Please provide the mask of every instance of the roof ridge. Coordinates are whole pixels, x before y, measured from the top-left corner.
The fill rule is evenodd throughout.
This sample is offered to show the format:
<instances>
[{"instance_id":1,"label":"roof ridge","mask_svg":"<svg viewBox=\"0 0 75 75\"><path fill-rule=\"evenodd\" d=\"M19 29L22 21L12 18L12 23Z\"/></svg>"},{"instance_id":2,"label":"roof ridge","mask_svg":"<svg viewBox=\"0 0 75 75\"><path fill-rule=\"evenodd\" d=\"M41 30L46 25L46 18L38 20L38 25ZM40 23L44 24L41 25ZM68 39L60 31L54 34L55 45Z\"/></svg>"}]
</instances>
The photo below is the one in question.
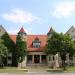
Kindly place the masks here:
<instances>
[{"instance_id":1,"label":"roof ridge","mask_svg":"<svg viewBox=\"0 0 75 75\"><path fill-rule=\"evenodd\" d=\"M22 26L19 32L25 32L24 28Z\"/></svg>"}]
</instances>

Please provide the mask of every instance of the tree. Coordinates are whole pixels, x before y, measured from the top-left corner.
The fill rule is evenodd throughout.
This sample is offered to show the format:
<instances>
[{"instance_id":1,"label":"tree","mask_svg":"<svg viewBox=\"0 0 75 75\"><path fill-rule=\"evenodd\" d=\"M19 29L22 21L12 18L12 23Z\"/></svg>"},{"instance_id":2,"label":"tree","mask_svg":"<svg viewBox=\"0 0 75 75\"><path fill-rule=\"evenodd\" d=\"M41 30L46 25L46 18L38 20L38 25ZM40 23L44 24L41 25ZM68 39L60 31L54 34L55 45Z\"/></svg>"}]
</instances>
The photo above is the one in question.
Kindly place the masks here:
<instances>
[{"instance_id":1,"label":"tree","mask_svg":"<svg viewBox=\"0 0 75 75\"><path fill-rule=\"evenodd\" d=\"M16 44L16 58L17 64L18 62L21 63L24 59L25 58L27 51L26 53L27 46L26 42L22 40L21 36L19 34L17 35Z\"/></svg>"},{"instance_id":2,"label":"tree","mask_svg":"<svg viewBox=\"0 0 75 75\"><path fill-rule=\"evenodd\" d=\"M61 44L58 45L59 42L58 37L59 39L59 34L57 33L53 33L53 34L49 39L48 37L47 43L47 47L46 45L47 49L46 52L47 54L51 54L55 55L58 51L59 45Z\"/></svg>"},{"instance_id":3,"label":"tree","mask_svg":"<svg viewBox=\"0 0 75 75\"><path fill-rule=\"evenodd\" d=\"M0 39L0 65L1 67L3 63L4 65L4 60L5 62L4 57L6 60L7 56L7 52L8 54L7 47L3 44L3 40Z\"/></svg>"},{"instance_id":4,"label":"tree","mask_svg":"<svg viewBox=\"0 0 75 75\"><path fill-rule=\"evenodd\" d=\"M54 32L51 36L52 37L48 37L47 42L46 51L45 49L46 54L50 55L54 55L52 56L54 57L60 49L62 45L61 44L59 38L60 40L60 37L58 33ZM52 67L55 67L53 64ZM54 62L53 60L52 65ZM53 59L54 61L54 58Z\"/></svg>"},{"instance_id":5,"label":"tree","mask_svg":"<svg viewBox=\"0 0 75 75\"><path fill-rule=\"evenodd\" d=\"M73 44L75 44L71 37L70 36L65 34L65 35L62 34L63 39L62 40L63 49L61 50L60 51L61 58L63 62L62 63L64 64L62 64L65 71L65 66L66 54L69 53L69 58L73 58L75 51L75 45ZM61 36L61 35L60 34L60 36Z\"/></svg>"},{"instance_id":6,"label":"tree","mask_svg":"<svg viewBox=\"0 0 75 75\"><path fill-rule=\"evenodd\" d=\"M66 46L64 46L67 52L68 54L69 52L69 56L70 60L73 60L73 58L75 51L75 43L69 35L64 35L64 41L65 39L64 45Z\"/></svg>"},{"instance_id":7,"label":"tree","mask_svg":"<svg viewBox=\"0 0 75 75\"><path fill-rule=\"evenodd\" d=\"M9 52L12 52L14 48L14 44L15 45L13 41L11 40L10 36L6 33L0 38L5 41L3 42L6 47L7 47Z\"/></svg>"},{"instance_id":8,"label":"tree","mask_svg":"<svg viewBox=\"0 0 75 75\"><path fill-rule=\"evenodd\" d=\"M12 57L12 66L15 66L15 54L14 56L15 48L15 43L11 40L10 36L6 33L0 38L3 40L3 44L7 47L8 51L8 55L10 52L12 55L11 59Z\"/></svg>"},{"instance_id":9,"label":"tree","mask_svg":"<svg viewBox=\"0 0 75 75\"><path fill-rule=\"evenodd\" d=\"M61 33L59 34L55 32L56 33L52 33L54 34L49 38L48 37L47 45L47 49L46 53L49 54L53 54L53 55L57 54L57 51L60 55L62 60L62 66L65 71L65 65L66 55L67 53L72 54L75 52L75 49L74 44L72 40L69 35L65 35Z\"/></svg>"}]
</instances>

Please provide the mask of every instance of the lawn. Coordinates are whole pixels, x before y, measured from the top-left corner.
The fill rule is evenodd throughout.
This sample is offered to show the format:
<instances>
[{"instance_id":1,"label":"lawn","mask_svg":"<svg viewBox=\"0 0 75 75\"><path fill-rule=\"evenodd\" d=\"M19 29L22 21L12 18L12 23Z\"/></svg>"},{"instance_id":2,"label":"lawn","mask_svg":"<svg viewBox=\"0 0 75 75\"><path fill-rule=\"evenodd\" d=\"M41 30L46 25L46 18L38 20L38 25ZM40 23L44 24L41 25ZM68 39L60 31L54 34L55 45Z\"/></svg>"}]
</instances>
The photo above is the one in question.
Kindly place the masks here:
<instances>
[{"instance_id":1,"label":"lawn","mask_svg":"<svg viewBox=\"0 0 75 75\"><path fill-rule=\"evenodd\" d=\"M75 72L75 66L69 66L71 67L66 67L66 70L64 71L63 70L62 68L50 69L50 68L46 70L49 72L71 72Z\"/></svg>"},{"instance_id":2,"label":"lawn","mask_svg":"<svg viewBox=\"0 0 75 75\"><path fill-rule=\"evenodd\" d=\"M28 69L24 68L21 69L16 67L3 67L5 68L0 68L0 73L24 73L28 72ZM64 71L63 70L62 68L53 69L49 68L46 70L48 72L75 72L75 66L69 66L71 67L66 67L66 70ZM36 69L36 68L35 67L35 69Z\"/></svg>"},{"instance_id":3,"label":"lawn","mask_svg":"<svg viewBox=\"0 0 75 75\"><path fill-rule=\"evenodd\" d=\"M69 72L75 72L75 66L69 66L71 67L67 67L66 70L67 72L71 71Z\"/></svg>"},{"instance_id":4,"label":"lawn","mask_svg":"<svg viewBox=\"0 0 75 75\"><path fill-rule=\"evenodd\" d=\"M16 67L3 67L5 68L0 68L0 73L25 73L29 71L26 69L19 69Z\"/></svg>"}]
</instances>

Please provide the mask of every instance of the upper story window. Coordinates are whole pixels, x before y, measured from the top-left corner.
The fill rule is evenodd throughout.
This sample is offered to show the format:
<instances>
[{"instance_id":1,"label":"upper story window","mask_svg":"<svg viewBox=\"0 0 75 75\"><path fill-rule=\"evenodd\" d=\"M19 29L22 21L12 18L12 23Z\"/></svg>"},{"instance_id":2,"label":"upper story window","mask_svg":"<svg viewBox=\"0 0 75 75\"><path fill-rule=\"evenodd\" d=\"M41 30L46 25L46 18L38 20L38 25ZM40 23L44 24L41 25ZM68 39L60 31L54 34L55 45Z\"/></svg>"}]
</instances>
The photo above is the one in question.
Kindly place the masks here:
<instances>
[{"instance_id":1,"label":"upper story window","mask_svg":"<svg viewBox=\"0 0 75 75\"><path fill-rule=\"evenodd\" d=\"M72 36L72 39L75 40L75 36Z\"/></svg>"},{"instance_id":2,"label":"upper story window","mask_svg":"<svg viewBox=\"0 0 75 75\"><path fill-rule=\"evenodd\" d=\"M36 48L40 48L40 43L33 43L33 47Z\"/></svg>"},{"instance_id":3,"label":"upper story window","mask_svg":"<svg viewBox=\"0 0 75 75\"><path fill-rule=\"evenodd\" d=\"M75 32L74 28L72 31L73 32Z\"/></svg>"},{"instance_id":4,"label":"upper story window","mask_svg":"<svg viewBox=\"0 0 75 75\"><path fill-rule=\"evenodd\" d=\"M37 37L33 42L33 47L36 48L40 48L40 43L41 43Z\"/></svg>"}]
</instances>

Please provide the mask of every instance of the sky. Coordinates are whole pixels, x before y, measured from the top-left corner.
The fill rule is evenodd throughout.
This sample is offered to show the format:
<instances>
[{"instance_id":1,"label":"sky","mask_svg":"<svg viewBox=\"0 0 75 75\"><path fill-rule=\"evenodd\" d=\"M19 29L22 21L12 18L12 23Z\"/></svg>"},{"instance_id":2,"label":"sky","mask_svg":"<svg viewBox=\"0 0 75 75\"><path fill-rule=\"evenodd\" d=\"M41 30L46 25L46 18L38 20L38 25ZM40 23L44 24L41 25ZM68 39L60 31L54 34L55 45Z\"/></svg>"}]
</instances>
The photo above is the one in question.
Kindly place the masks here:
<instances>
[{"instance_id":1,"label":"sky","mask_svg":"<svg viewBox=\"0 0 75 75\"><path fill-rule=\"evenodd\" d=\"M0 25L1 25L6 29L9 34L17 34L21 27L25 28L24 29L27 33L28 34L47 34L47 33L51 27L57 32L63 32L63 33L67 32L70 27L73 26L75 27L75 0L0 0Z\"/></svg>"}]
</instances>

